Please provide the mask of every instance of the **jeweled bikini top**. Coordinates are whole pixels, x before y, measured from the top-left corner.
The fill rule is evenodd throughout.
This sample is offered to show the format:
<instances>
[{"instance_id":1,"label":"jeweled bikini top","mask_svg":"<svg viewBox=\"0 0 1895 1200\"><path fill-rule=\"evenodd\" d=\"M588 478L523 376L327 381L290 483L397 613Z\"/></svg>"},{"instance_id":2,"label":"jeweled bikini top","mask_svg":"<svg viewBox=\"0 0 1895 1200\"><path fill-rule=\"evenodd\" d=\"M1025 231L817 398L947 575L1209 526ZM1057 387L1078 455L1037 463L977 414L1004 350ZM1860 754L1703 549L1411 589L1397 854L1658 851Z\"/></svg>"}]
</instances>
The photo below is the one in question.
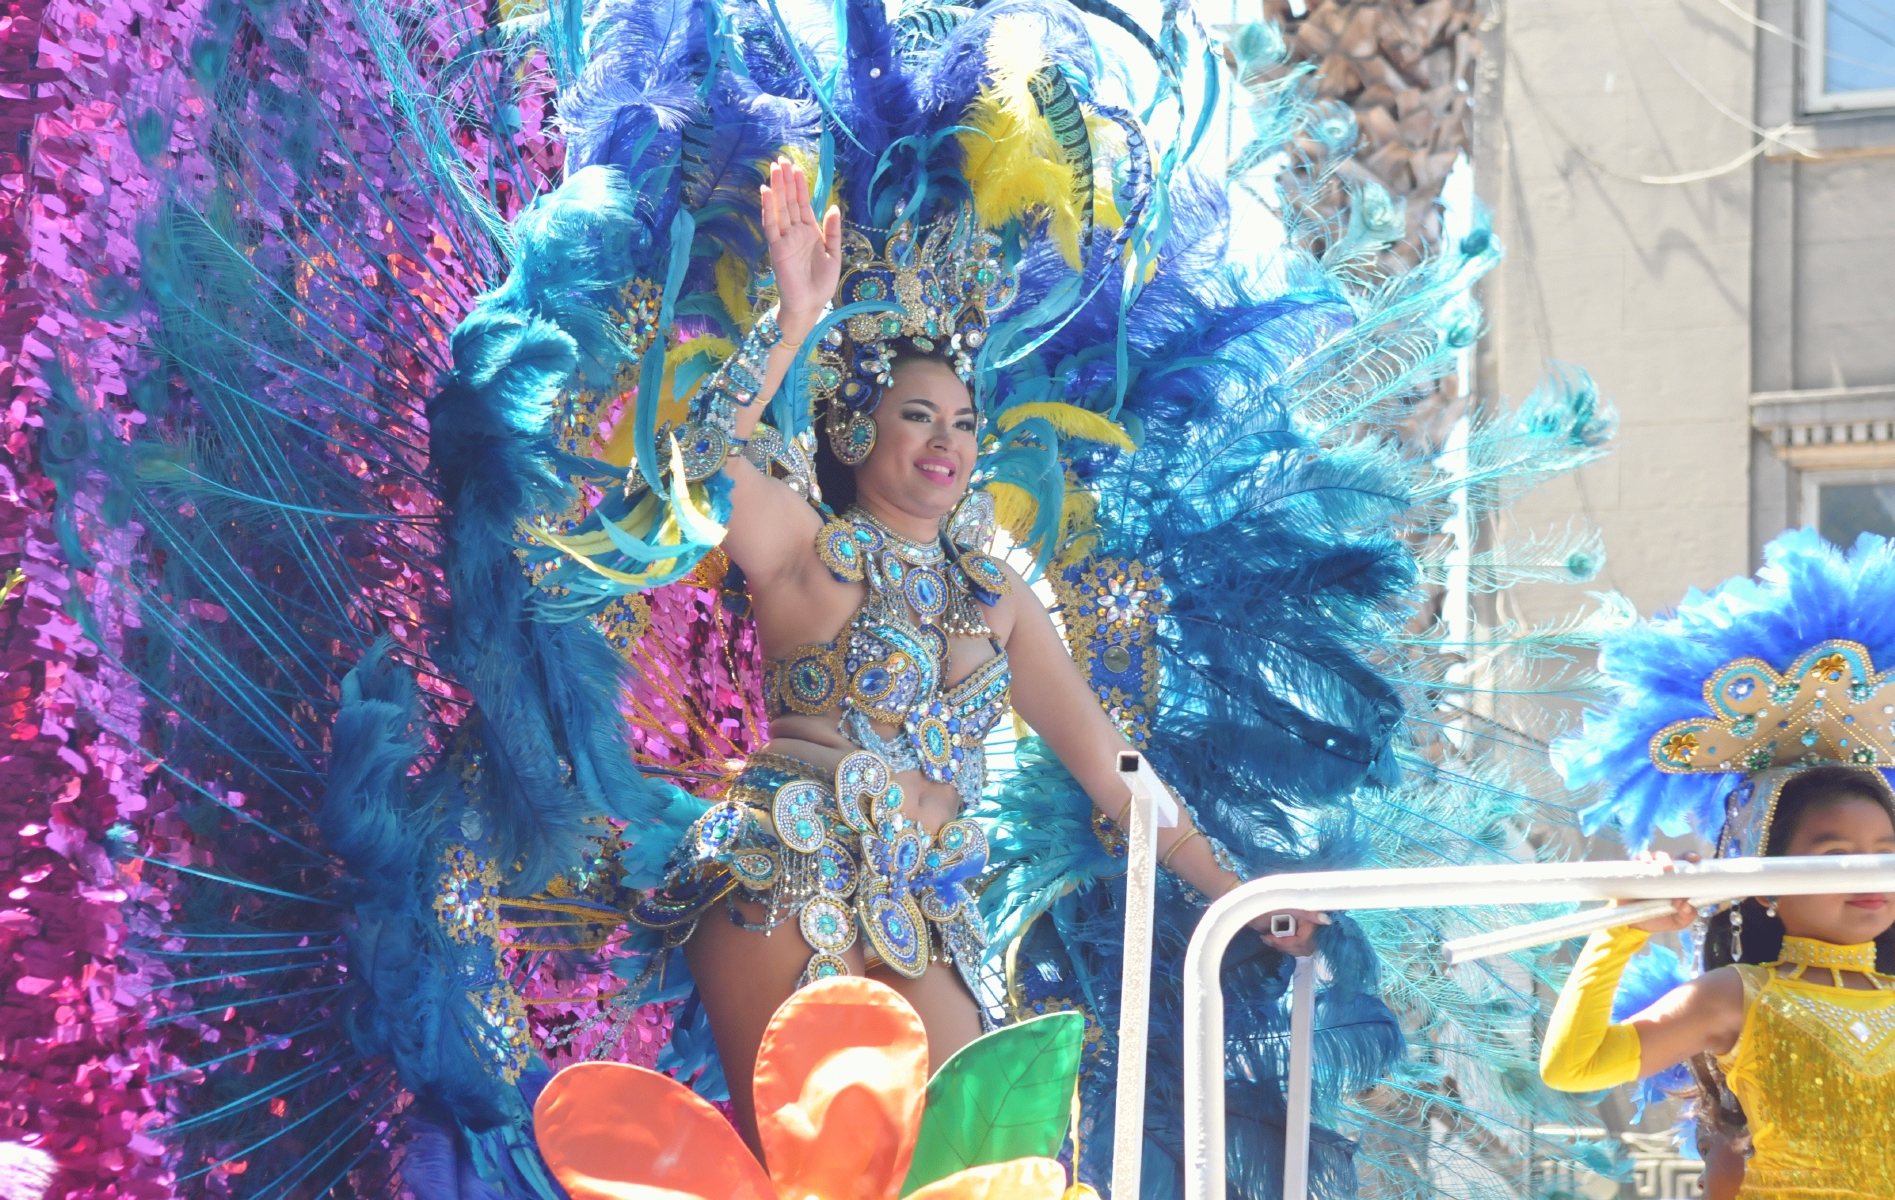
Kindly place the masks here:
<instances>
[{"instance_id":1,"label":"jeweled bikini top","mask_svg":"<svg viewBox=\"0 0 1895 1200\"><path fill-rule=\"evenodd\" d=\"M842 708L841 729L850 740L887 758L894 770L918 770L932 782L953 783L965 799L978 794L985 774L981 743L1010 705L1010 674L1004 649L957 684L946 687L950 637L993 637L980 606L992 606L1011 588L1006 574L992 557L942 538L931 545L909 541L857 508L823 525L815 541L818 555L838 581L869 583L869 594L834 642L805 645L767 664L766 695L770 715L819 715ZM902 732L892 740L879 737L872 723L895 726Z\"/></svg>"}]
</instances>

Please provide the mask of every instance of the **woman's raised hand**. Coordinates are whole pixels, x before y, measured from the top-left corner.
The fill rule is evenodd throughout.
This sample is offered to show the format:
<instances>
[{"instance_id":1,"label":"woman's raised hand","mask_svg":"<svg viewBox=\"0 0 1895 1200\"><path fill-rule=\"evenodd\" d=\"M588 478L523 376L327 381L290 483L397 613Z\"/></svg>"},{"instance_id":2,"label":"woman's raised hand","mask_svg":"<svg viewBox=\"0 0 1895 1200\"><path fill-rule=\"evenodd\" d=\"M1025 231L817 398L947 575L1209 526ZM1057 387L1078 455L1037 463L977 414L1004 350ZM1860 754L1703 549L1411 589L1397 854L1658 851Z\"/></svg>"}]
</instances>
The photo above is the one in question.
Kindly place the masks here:
<instances>
[{"instance_id":1,"label":"woman's raised hand","mask_svg":"<svg viewBox=\"0 0 1895 1200\"><path fill-rule=\"evenodd\" d=\"M799 343L806 337L835 293L841 269L841 216L833 204L818 224L811 205L808 178L802 167L781 156L771 165L770 182L761 188L761 222L770 253L779 296L778 322L786 343Z\"/></svg>"}]
</instances>

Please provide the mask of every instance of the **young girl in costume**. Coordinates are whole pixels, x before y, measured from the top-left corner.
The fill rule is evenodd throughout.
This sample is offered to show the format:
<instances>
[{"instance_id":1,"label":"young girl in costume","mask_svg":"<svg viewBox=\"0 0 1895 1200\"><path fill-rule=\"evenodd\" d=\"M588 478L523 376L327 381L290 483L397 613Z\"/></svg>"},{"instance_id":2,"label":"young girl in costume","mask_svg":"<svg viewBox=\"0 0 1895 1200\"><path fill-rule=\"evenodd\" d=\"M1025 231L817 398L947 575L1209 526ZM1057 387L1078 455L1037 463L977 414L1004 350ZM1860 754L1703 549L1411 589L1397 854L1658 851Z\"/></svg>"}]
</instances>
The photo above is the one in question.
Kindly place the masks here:
<instances>
[{"instance_id":1,"label":"young girl in costume","mask_svg":"<svg viewBox=\"0 0 1895 1200\"><path fill-rule=\"evenodd\" d=\"M1681 931L1698 919L1686 900L1665 917L1594 934L1575 965L1549 1024L1540 1066L1545 1082L1565 1091L1593 1091L1659 1075L1687 1062L1699 1085L1700 1143L1707 1157L1707 1196L1836 1198L1895 1194L1895 895L1872 893L1751 898L1711 916L1702 936L1704 974L1680 984L1622 1024L1609 1019L1621 974L1652 933ZM1621 776L1610 801L1632 841L1689 802L1700 829L1715 833L1718 856L1895 854L1895 794L1887 778L1895 682L1873 672L1891 648L1876 625L1887 600L1860 589L1889 575L1889 543L1867 537L1847 559L1806 530L1772 545L1761 587L1741 579L1708 597L1693 596L1676 616L1607 645L1605 668L1626 690L1629 710L1589 720L1585 734L1562 747L1569 783L1609 777L1621 733L1683 699L1674 683L1680 660L1722 655L1748 641L1759 653L1724 661L1702 686L1713 715L1675 720L1643 738L1647 760ZM1712 829L1691 786L1731 774L1740 779L1722 798L1722 825ZM1793 657L1769 653L1790 638L1808 639Z\"/></svg>"}]
</instances>

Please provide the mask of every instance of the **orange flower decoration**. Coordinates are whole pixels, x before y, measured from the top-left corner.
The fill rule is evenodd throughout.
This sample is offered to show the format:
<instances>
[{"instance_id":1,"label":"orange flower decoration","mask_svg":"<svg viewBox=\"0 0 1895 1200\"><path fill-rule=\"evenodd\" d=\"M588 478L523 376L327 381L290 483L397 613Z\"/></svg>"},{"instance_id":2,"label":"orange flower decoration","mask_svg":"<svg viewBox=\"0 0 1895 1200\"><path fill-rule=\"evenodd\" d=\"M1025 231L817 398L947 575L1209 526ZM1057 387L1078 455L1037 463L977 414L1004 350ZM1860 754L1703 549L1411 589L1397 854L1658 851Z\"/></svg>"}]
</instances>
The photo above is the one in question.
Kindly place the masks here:
<instances>
[{"instance_id":1,"label":"orange flower decoration","mask_svg":"<svg viewBox=\"0 0 1895 1200\"><path fill-rule=\"evenodd\" d=\"M770 1169L766 1173L719 1111L665 1075L628 1064L587 1062L562 1070L545 1089L534 1107L535 1134L545 1160L573 1200L897 1200L908 1177L927 1097L925 1032L915 1010L887 986L859 976L819 980L794 994L774 1015L760 1045L753 1086L759 1134ZM908 1200L1062 1200L1065 1169L1050 1157L1022 1157L959 1170L907 1193Z\"/></svg>"}]
</instances>

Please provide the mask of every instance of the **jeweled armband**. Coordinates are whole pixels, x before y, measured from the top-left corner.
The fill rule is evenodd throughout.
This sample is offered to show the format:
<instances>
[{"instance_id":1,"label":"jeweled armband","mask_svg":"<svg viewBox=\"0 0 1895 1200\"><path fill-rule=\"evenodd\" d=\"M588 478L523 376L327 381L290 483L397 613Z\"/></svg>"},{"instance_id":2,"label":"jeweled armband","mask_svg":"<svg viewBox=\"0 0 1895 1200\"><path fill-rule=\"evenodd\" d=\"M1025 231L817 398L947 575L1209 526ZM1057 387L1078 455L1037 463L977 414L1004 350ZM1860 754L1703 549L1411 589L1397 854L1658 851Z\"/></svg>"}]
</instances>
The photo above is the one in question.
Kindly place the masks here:
<instances>
[{"instance_id":1,"label":"jeweled armband","mask_svg":"<svg viewBox=\"0 0 1895 1200\"><path fill-rule=\"evenodd\" d=\"M748 335L699 390L694 401L692 419L670 432L678 441L688 482L699 482L718 473L733 450L742 450L749 443L736 435L737 413L755 403L767 375L769 352L782 341L782 332L773 307L758 318Z\"/></svg>"},{"instance_id":2,"label":"jeweled armband","mask_svg":"<svg viewBox=\"0 0 1895 1200\"><path fill-rule=\"evenodd\" d=\"M712 424L734 439L737 413L755 402L767 373L769 352L782 341L782 333L774 307L760 316L737 349L699 390L694 406L693 421Z\"/></svg>"}]
</instances>

